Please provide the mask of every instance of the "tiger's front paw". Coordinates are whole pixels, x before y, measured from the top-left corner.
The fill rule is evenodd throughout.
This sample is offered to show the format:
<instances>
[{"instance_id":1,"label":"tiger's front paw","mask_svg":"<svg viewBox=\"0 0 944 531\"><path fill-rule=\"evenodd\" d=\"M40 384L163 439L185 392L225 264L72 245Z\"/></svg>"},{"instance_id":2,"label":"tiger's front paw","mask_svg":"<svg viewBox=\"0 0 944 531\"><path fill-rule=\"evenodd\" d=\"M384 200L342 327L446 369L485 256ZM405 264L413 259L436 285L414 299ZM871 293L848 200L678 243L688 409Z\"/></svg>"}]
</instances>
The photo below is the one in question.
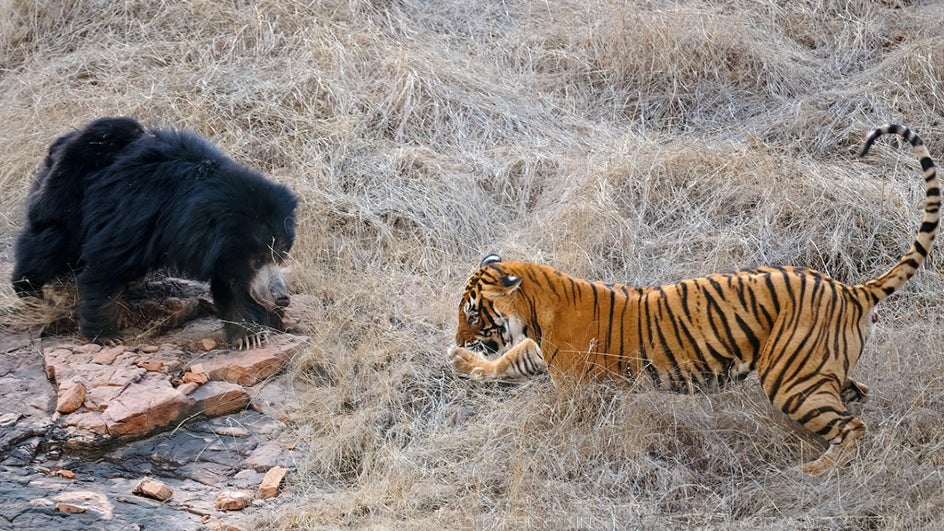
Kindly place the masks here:
<instances>
[{"instance_id":1,"label":"tiger's front paw","mask_svg":"<svg viewBox=\"0 0 944 531\"><path fill-rule=\"evenodd\" d=\"M479 355L472 351L462 347L453 346L448 349L447 353L452 362L453 368L456 372L477 379L481 379L487 376L488 362Z\"/></svg>"}]
</instances>

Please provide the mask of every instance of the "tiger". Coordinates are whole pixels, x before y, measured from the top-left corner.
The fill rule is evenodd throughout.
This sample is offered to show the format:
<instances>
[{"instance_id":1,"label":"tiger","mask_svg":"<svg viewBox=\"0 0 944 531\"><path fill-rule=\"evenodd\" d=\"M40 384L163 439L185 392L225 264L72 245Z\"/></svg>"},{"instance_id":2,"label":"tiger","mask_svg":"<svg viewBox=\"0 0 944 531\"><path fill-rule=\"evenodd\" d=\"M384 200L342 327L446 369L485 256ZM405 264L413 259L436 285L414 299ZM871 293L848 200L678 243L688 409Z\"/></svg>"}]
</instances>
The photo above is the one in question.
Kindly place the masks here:
<instances>
[{"instance_id":1,"label":"tiger","mask_svg":"<svg viewBox=\"0 0 944 531\"><path fill-rule=\"evenodd\" d=\"M696 278L657 287L639 287L582 280L540 263L502 260L499 255L487 255L467 283L460 301L455 345L447 350L456 373L486 379L521 379L547 372L556 388L565 389L586 381L614 375L630 379L648 376L658 388L682 391L717 388L756 371L764 393L773 406L828 443L823 455L800 466L805 473L820 475L850 462L867 425L843 405L867 400L869 387L848 377L855 366L876 321L875 306L911 278L926 259L938 229L941 199L935 164L921 138L905 126L889 124L873 129L867 136L859 156L865 156L876 139L885 134L898 135L911 144L924 173L926 197L921 225L910 249L885 274L861 284L847 285L812 269L788 266L764 267Z\"/></svg>"}]
</instances>

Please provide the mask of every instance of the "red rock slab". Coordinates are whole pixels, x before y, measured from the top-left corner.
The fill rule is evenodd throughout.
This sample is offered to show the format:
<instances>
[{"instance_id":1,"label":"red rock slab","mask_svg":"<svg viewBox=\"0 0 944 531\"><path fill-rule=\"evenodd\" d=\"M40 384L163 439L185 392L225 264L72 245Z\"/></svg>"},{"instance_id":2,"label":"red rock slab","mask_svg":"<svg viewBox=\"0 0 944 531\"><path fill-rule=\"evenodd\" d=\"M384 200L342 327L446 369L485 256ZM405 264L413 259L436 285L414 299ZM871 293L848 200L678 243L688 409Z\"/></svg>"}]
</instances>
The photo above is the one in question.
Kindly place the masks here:
<instances>
[{"instance_id":1,"label":"red rock slab","mask_svg":"<svg viewBox=\"0 0 944 531\"><path fill-rule=\"evenodd\" d=\"M144 436L158 429L169 426L187 413L192 402L187 397L171 386L169 380L153 378L129 385L108 406L102 414L102 418L106 425L109 434L113 436Z\"/></svg>"},{"instance_id":2,"label":"red rock slab","mask_svg":"<svg viewBox=\"0 0 944 531\"><path fill-rule=\"evenodd\" d=\"M113 364L117 356L125 352L125 348L122 346L116 346L101 350L94 355L92 359L93 363L104 365L108 365Z\"/></svg>"},{"instance_id":3,"label":"red rock slab","mask_svg":"<svg viewBox=\"0 0 944 531\"><path fill-rule=\"evenodd\" d=\"M63 414L71 413L79 409L85 401L87 392L86 387L80 382L69 381L60 385L58 390L56 411Z\"/></svg>"},{"instance_id":4,"label":"red rock slab","mask_svg":"<svg viewBox=\"0 0 944 531\"><path fill-rule=\"evenodd\" d=\"M161 501L165 501L171 498L173 494L172 490L160 481L147 478L142 478L136 485L132 491L132 493L138 495L154 499Z\"/></svg>"},{"instance_id":5,"label":"red rock slab","mask_svg":"<svg viewBox=\"0 0 944 531\"><path fill-rule=\"evenodd\" d=\"M265 475L259 489L258 497L261 499L271 498L277 496L279 487L289 469L277 466L270 469Z\"/></svg>"},{"instance_id":6,"label":"red rock slab","mask_svg":"<svg viewBox=\"0 0 944 531\"><path fill-rule=\"evenodd\" d=\"M68 415L64 417L63 426L67 427L71 427L91 435L106 436L108 432L107 426L100 413L94 412L80 412Z\"/></svg>"},{"instance_id":7,"label":"red rock slab","mask_svg":"<svg viewBox=\"0 0 944 531\"><path fill-rule=\"evenodd\" d=\"M216 508L220 510L232 511L241 510L248 506L251 502L251 497L244 493L236 491L224 491L219 494L217 499Z\"/></svg>"},{"instance_id":8,"label":"red rock slab","mask_svg":"<svg viewBox=\"0 0 944 531\"><path fill-rule=\"evenodd\" d=\"M190 410L194 413L199 412L211 417L227 414L246 408L251 398L242 386L226 382L216 381L210 381L195 390L188 397L196 402Z\"/></svg>"},{"instance_id":9,"label":"red rock slab","mask_svg":"<svg viewBox=\"0 0 944 531\"><path fill-rule=\"evenodd\" d=\"M211 380L220 380L247 386L251 386L272 376L284 369L291 357L305 345L305 338L288 334L273 336L268 344L258 348L241 351L224 352L201 362L202 368Z\"/></svg>"},{"instance_id":10,"label":"red rock slab","mask_svg":"<svg viewBox=\"0 0 944 531\"><path fill-rule=\"evenodd\" d=\"M84 513L88 510L86 508L78 505L64 502L58 502L55 506L55 511L60 512L74 514Z\"/></svg>"}]
</instances>

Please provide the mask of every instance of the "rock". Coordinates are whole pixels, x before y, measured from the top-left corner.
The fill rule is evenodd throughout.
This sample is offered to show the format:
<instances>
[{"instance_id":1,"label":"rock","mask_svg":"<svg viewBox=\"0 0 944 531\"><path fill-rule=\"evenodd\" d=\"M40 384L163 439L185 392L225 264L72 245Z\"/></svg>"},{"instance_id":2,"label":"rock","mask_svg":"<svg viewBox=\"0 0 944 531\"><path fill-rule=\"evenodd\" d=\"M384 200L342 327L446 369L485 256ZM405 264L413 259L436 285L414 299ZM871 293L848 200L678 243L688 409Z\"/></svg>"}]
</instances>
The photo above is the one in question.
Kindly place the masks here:
<instances>
[{"instance_id":1,"label":"rock","mask_svg":"<svg viewBox=\"0 0 944 531\"><path fill-rule=\"evenodd\" d=\"M243 464L243 468L249 468L258 472L264 472L272 468L282 464L283 456L286 453L281 444L275 441L269 441L258 446L246 459Z\"/></svg>"},{"instance_id":2,"label":"rock","mask_svg":"<svg viewBox=\"0 0 944 531\"><path fill-rule=\"evenodd\" d=\"M52 500L56 505L57 510L62 510L58 507L62 505L67 507L80 509L76 511L67 510L66 512L86 513L90 516L96 516L106 519L110 519L113 515L114 506L107 496L101 493L86 490L65 491L54 496Z\"/></svg>"},{"instance_id":3,"label":"rock","mask_svg":"<svg viewBox=\"0 0 944 531\"><path fill-rule=\"evenodd\" d=\"M197 364L191 367L190 370L183 375L182 381L186 383L194 383L201 385L209 381L209 377L203 369L203 365Z\"/></svg>"},{"instance_id":4,"label":"rock","mask_svg":"<svg viewBox=\"0 0 944 531\"><path fill-rule=\"evenodd\" d=\"M248 430L240 426L222 426L213 428L213 432L217 435L238 438L245 438L251 435Z\"/></svg>"},{"instance_id":5,"label":"rock","mask_svg":"<svg viewBox=\"0 0 944 531\"><path fill-rule=\"evenodd\" d=\"M72 348L72 352L76 354L93 354L98 352L102 349L101 345L91 343Z\"/></svg>"},{"instance_id":6,"label":"rock","mask_svg":"<svg viewBox=\"0 0 944 531\"><path fill-rule=\"evenodd\" d=\"M165 484L159 481L147 478L144 478L139 481L132 491L133 494L150 498L162 501L168 500L172 497L173 493Z\"/></svg>"},{"instance_id":7,"label":"rock","mask_svg":"<svg viewBox=\"0 0 944 531\"><path fill-rule=\"evenodd\" d=\"M144 369L150 372L158 372L163 370L165 366L164 361L154 360L143 360L135 363L135 365Z\"/></svg>"},{"instance_id":8,"label":"rock","mask_svg":"<svg viewBox=\"0 0 944 531\"><path fill-rule=\"evenodd\" d=\"M8 413L6 414L0 415L0 428L14 425L23 415L16 413Z\"/></svg>"},{"instance_id":9,"label":"rock","mask_svg":"<svg viewBox=\"0 0 944 531\"><path fill-rule=\"evenodd\" d=\"M63 420L63 427L73 427L79 430L95 435L103 436L108 434L108 430L105 422L100 414L93 412L84 412L70 415Z\"/></svg>"},{"instance_id":10,"label":"rock","mask_svg":"<svg viewBox=\"0 0 944 531\"><path fill-rule=\"evenodd\" d=\"M189 395L194 392L198 387L199 389L199 384L195 382L186 382L177 386L177 390L181 393L185 395Z\"/></svg>"},{"instance_id":11,"label":"rock","mask_svg":"<svg viewBox=\"0 0 944 531\"><path fill-rule=\"evenodd\" d=\"M171 386L167 379L153 378L129 385L107 407L102 416L110 435L128 438L140 438L160 428L168 427L186 415L190 408L189 399Z\"/></svg>"},{"instance_id":12,"label":"rock","mask_svg":"<svg viewBox=\"0 0 944 531\"><path fill-rule=\"evenodd\" d=\"M248 506L251 502L251 497L244 493L236 491L223 491L218 496L216 506L217 510L234 511L241 510Z\"/></svg>"},{"instance_id":13,"label":"rock","mask_svg":"<svg viewBox=\"0 0 944 531\"><path fill-rule=\"evenodd\" d=\"M74 504L63 502L59 502L55 504L55 511L60 512L75 514L87 512L87 509L83 507Z\"/></svg>"},{"instance_id":14,"label":"rock","mask_svg":"<svg viewBox=\"0 0 944 531\"><path fill-rule=\"evenodd\" d=\"M260 485L264 478L264 474L250 469L244 469L234 475L231 482L232 486L241 489L252 489Z\"/></svg>"},{"instance_id":15,"label":"rock","mask_svg":"<svg viewBox=\"0 0 944 531\"><path fill-rule=\"evenodd\" d=\"M63 414L71 413L79 409L83 404L86 398L86 387L80 382L71 381L60 385L57 398L56 411Z\"/></svg>"},{"instance_id":16,"label":"rock","mask_svg":"<svg viewBox=\"0 0 944 531\"><path fill-rule=\"evenodd\" d=\"M39 339L34 332L0 334L0 395L6 400L0 419L0 529L135 529L159 520L161 529L255 528L247 524L261 508L288 503L290 496L281 493L257 507L251 502L265 475L247 466L266 470L293 462L296 456L286 451L279 455L276 442L285 432L285 423L246 407L246 392L271 387L265 398L275 406L304 400L290 399L304 390L281 384L288 376L268 376L252 389L218 379L200 393L198 382L181 382L183 369L189 367L207 380L206 369L195 371L192 365L227 357L229 351L218 346L208 354L188 346L210 336L221 342L219 319L209 318L187 324L187 329L161 335L152 345L126 344L104 348L79 341L67 335L44 335ZM273 337L266 349L281 351L281 367L297 349L308 347L304 339L287 335ZM248 505L242 512L224 512L214 509L220 490L243 491L232 508ZM158 478L167 490L147 487L154 499L144 493L148 482L141 485L141 495L130 495L143 476ZM61 395L76 392L72 405L57 413ZM85 389L84 402L73 388L80 385ZM43 353L42 362L36 356L37 349Z\"/></svg>"},{"instance_id":17,"label":"rock","mask_svg":"<svg viewBox=\"0 0 944 531\"><path fill-rule=\"evenodd\" d=\"M243 409L249 405L249 396L242 386L225 382L214 381L203 384L189 396L196 402L191 411L201 412L209 416L218 416Z\"/></svg>"},{"instance_id":18,"label":"rock","mask_svg":"<svg viewBox=\"0 0 944 531\"><path fill-rule=\"evenodd\" d=\"M212 350L217 347L217 343L214 339L210 338L205 338L200 341L200 345L204 351L208 352Z\"/></svg>"},{"instance_id":19,"label":"rock","mask_svg":"<svg viewBox=\"0 0 944 531\"><path fill-rule=\"evenodd\" d=\"M271 498L277 496L280 485L289 469L286 468L277 466L270 469L265 475L259 489L258 497L261 499Z\"/></svg>"},{"instance_id":20,"label":"rock","mask_svg":"<svg viewBox=\"0 0 944 531\"><path fill-rule=\"evenodd\" d=\"M243 527L227 522L218 521L208 518L204 524L206 528L211 531L245 531Z\"/></svg>"},{"instance_id":21,"label":"rock","mask_svg":"<svg viewBox=\"0 0 944 531\"><path fill-rule=\"evenodd\" d=\"M105 365L111 365L119 355L125 352L124 346L117 346L104 349L95 354L92 359L93 363Z\"/></svg>"},{"instance_id":22,"label":"rock","mask_svg":"<svg viewBox=\"0 0 944 531\"><path fill-rule=\"evenodd\" d=\"M211 380L221 380L242 385L251 386L274 375L283 369L292 355L299 350L304 343L304 338L288 335L277 335L270 342L262 347L240 352L227 352L213 357L202 364L205 371Z\"/></svg>"}]
</instances>

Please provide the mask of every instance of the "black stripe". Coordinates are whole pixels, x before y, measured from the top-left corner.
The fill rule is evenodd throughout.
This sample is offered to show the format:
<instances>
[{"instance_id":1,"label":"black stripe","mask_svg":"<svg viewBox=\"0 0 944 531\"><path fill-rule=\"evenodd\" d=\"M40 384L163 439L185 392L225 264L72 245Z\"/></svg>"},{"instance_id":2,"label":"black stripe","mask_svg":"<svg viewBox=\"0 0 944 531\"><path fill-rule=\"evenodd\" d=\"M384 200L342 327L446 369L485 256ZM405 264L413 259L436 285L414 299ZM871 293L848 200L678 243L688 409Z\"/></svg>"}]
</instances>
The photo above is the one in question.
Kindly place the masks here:
<instances>
[{"instance_id":1,"label":"black stripe","mask_svg":"<svg viewBox=\"0 0 944 531\"><path fill-rule=\"evenodd\" d=\"M729 355L738 359L742 359L742 354L732 333L726 315L718 302L704 289L702 289L703 294L709 304L707 315L708 322L715 336L725 347L728 351ZM712 317L712 306L718 315L718 321L720 322L724 337L722 337L721 332ZM721 300L723 300L723 294L719 293ZM713 282L712 285L721 286Z\"/></svg>"},{"instance_id":2,"label":"black stripe","mask_svg":"<svg viewBox=\"0 0 944 531\"><path fill-rule=\"evenodd\" d=\"M609 302L608 323L606 335L606 353L612 353L612 334L614 326L613 319L614 321L615 299L615 292L612 287L609 290L610 297Z\"/></svg>"},{"instance_id":3,"label":"black stripe","mask_svg":"<svg viewBox=\"0 0 944 531\"><path fill-rule=\"evenodd\" d=\"M593 311L593 322L596 322L598 333L599 331L600 324L599 321L599 311L597 287L594 283L590 283L589 287L593 295L592 307Z\"/></svg>"},{"instance_id":4,"label":"black stripe","mask_svg":"<svg viewBox=\"0 0 944 531\"><path fill-rule=\"evenodd\" d=\"M623 297L622 299L623 305L620 316L620 333L618 355L618 370L619 374L623 374L624 370L629 370L629 366L626 362L624 348L626 342L625 335L626 311L629 305L629 292L625 286L620 286Z\"/></svg>"},{"instance_id":5,"label":"black stripe","mask_svg":"<svg viewBox=\"0 0 944 531\"><path fill-rule=\"evenodd\" d=\"M747 338L752 348L752 355L755 357L760 347L760 342L753 330L741 317L739 313L735 313L735 320L741 330Z\"/></svg>"},{"instance_id":6,"label":"black stripe","mask_svg":"<svg viewBox=\"0 0 944 531\"><path fill-rule=\"evenodd\" d=\"M656 326L655 330L659 339L660 345L662 348L662 354L667 358L669 366L666 369L670 376L670 385L679 384L687 378L681 373L681 369L662 331L662 326ZM660 314L662 313L662 303L664 302L664 298L660 298L658 306ZM671 378L673 374L675 378Z\"/></svg>"},{"instance_id":7,"label":"black stripe","mask_svg":"<svg viewBox=\"0 0 944 531\"><path fill-rule=\"evenodd\" d=\"M657 386L661 386L661 379L655 367L650 363L646 349L646 345L651 339L651 322L652 320L647 302L649 292L639 298L639 332L640 359L643 366ZM649 334L643 334L643 317L646 321L646 332Z\"/></svg>"},{"instance_id":8,"label":"black stripe","mask_svg":"<svg viewBox=\"0 0 944 531\"><path fill-rule=\"evenodd\" d=\"M774 285L772 281L772 274L768 272L765 275L765 283L768 289L768 292L771 298L771 300L774 306L775 313L780 314L780 305L778 296Z\"/></svg>"},{"instance_id":9,"label":"black stripe","mask_svg":"<svg viewBox=\"0 0 944 531\"><path fill-rule=\"evenodd\" d=\"M554 280L551 278L546 270L542 268L538 270L544 278L545 283L544 281L543 285L535 279L541 287L547 287L554 294L556 298L561 299L561 295L556 289Z\"/></svg>"}]
</instances>

